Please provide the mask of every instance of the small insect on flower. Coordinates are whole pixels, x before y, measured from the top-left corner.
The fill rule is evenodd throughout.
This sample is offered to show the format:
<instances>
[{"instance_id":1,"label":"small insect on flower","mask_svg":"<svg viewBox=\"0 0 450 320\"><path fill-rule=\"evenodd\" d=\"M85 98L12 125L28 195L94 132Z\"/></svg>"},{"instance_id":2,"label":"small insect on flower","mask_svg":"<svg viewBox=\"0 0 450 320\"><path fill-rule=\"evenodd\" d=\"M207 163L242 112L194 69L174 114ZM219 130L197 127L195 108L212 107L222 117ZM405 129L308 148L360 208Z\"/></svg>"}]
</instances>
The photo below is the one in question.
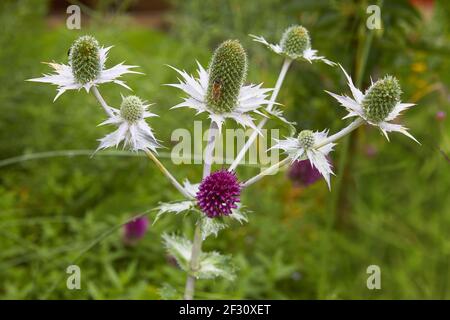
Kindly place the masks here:
<instances>
[{"instance_id":1,"label":"small insect on flower","mask_svg":"<svg viewBox=\"0 0 450 320\"><path fill-rule=\"evenodd\" d=\"M240 198L241 186L234 172L232 172L225 170L221 170L215 172L204 178L199 187L199 190L196 195L197 203L200 208L207 216L211 218L230 215L238 206L237 203L240 202Z\"/></svg>"},{"instance_id":2,"label":"small insect on flower","mask_svg":"<svg viewBox=\"0 0 450 320\"><path fill-rule=\"evenodd\" d=\"M150 105L136 96L132 96L122 97L122 103L120 109L111 108L112 114L108 119L100 124L101 125L111 124L116 125L118 129L99 140L100 144L96 151L110 147L117 147L120 142L124 141L124 147L129 147L132 151L145 150L150 150L156 153L156 148L161 147L154 135L152 130L146 122L145 119L149 117L154 117L158 115L146 111Z\"/></svg>"},{"instance_id":3,"label":"small insect on flower","mask_svg":"<svg viewBox=\"0 0 450 320\"><path fill-rule=\"evenodd\" d=\"M317 50L311 49L311 41L308 30L302 26L294 25L285 30L278 45L268 43L264 37L260 36L250 35L254 41L264 44L271 50L276 53L294 60L305 60L311 63L315 60L321 61L331 66L337 65L335 63L322 56L317 56Z\"/></svg>"},{"instance_id":4,"label":"small insect on flower","mask_svg":"<svg viewBox=\"0 0 450 320\"><path fill-rule=\"evenodd\" d=\"M327 138L327 131L325 130L321 132L314 132L310 130L302 130L297 137L289 137L283 140L276 140L277 143L270 149L283 149L287 155L291 160L291 164L299 160L303 160L308 159L311 166L317 169L326 181L330 190L330 174L333 174L331 163L328 159L328 155L333 149L336 143L329 143L324 146L318 148L314 148L317 143Z\"/></svg>"},{"instance_id":5,"label":"small insect on flower","mask_svg":"<svg viewBox=\"0 0 450 320\"><path fill-rule=\"evenodd\" d=\"M232 119L239 124L245 127L257 128L250 113L261 114L258 109L262 106L266 105L270 102L267 98L268 94L272 89L264 89L259 85L244 85L247 71L247 54L238 40L229 40L222 43L215 51L212 58L207 72L198 62L198 78L195 78L184 71L172 67L182 78L178 84L167 84L170 86L178 88L184 91L188 96L179 104L172 108L188 107L196 110L197 114L202 113L208 113L211 120L216 123L219 129L227 118Z\"/></svg>"},{"instance_id":6,"label":"small insect on flower","mask_svg":"<svg viewBox=\"0 0 450 320\"><path fill-rule=\"evenodd\" d=\"M355 117L359 117L369 124L378 127L389 142L388 132L396 131L402 133L416 142L419 143L402 125L391 123L391 121L397 118L401 112L415 105L411 103L404 103L400 102L401 90L398 80L392 76L387 76L375 82L366 90L364 94L359 89L355 87L351 78L344 69L340 66L348 82L353 98L345 95L339 95L325 91L337 100L349 113L343 118Z\"/></svg>"},{"instance_id":7,"label":"small insect on flower","mask_svg":"<svg viewBox=\"0 0 450 320\"><path fill-rule=\"evenodd\" d=\"M221 95L221 81L217 79L216 79L213 84L212 93L212 99L216 102L220 99Z\"/></svg>"},{"instance_id":8,"label":"small insect on flower","mask_svg":"<svg viewBox=\"0 0 450 320\"><path fill-rule=\"evenodd\" d=\"M89 92L90 88L103 83L112 82L129 89L125 82L119 79L123 74L132 73L140 74L140 72L129 70L137 66L125 65L121 63L109 69L105 69L105 64L110 47L105 48L100 46L98 42L94 37L86 35L76 39L68 51L68 65L55 63L46 63L55 70L55 74L44 74L44 76L39 78L28 79L28 81L40 82L53 84L57 86L57 94L54 99L54 101L67 90L78 90L82 88Z\"/></svg>"},{"instance_id":9,"label":"small insect on flower","mask_svg":"<svg viewBox=\"0 0 450 320\"><path fill-rule=\"evenodd\" d=\"M123 239L125 244L129 244L130 245L134 244L139 240L143 238L146 233L148 229L149 221L147 216L143 216L137 218L132 221L131 221L124 225L123 230Z\"/></svg>"}]
</instances>

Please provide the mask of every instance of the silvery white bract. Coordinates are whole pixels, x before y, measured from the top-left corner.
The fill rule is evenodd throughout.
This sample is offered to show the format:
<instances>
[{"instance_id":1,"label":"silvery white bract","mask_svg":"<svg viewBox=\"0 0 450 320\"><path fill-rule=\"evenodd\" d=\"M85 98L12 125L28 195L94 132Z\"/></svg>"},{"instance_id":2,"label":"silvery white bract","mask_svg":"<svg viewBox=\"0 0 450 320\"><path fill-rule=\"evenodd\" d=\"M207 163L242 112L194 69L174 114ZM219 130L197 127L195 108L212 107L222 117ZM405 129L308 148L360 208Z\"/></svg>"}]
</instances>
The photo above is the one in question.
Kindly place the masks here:
<instances>
[{"instance_id":1,"label":"silvery white bract","mask_svg":"<svg viewBox=\"0 0 450 320\"><path fill-rule=\"evenodd\" d=\"M337 100L349 113L343 118L359 117L369 124L379 128L389 142L388 132L400 132L418 143L420 143L406 130L408 129L399 124L389 123L393 120L403 111L416 104L398 102L392 110L383 121L375 122L369 120L363 109L362 104L365 97L371 88L369 87L363 95L362 91L355 87L351 78L340 64L340 66L347 80L350 89L352 93L353 98L346 95L338 95L334 93L325 91Z\"/></svg>"},{"instance_id":2,"label":"silvery white bract","mask_svg":"<svg viewBox=\"0 0 450 320\"><path fill-rule=\"evenodd\" d=\"M85 84L82 84L77 81L74 76L71 65L52 63L46 63L55 70L55 74L44 74L44 77L29 79L28 81L47 83L53 84L57 86L57 94L54 99L54 101L67 90L71 90L84 88L88 93L91 87L104 83L112 82L131 90L125 83L124 81L117 79L124 74L130 73L141 74L140 72L129 70L138 66L126 65L120 63L113 67L105 70L105 61L106 63L108 53L112 46L105 48L99 48L99 57L101 69L96 79Z\"/></svg>"},{"instance_id":3,"label":"silvery white bract","mask_svg":"<svg viewBox=\"0 0 450 320\"><path fill-rule=\"evenodd\" d=\"M112 147L117 147L123 140L123 146L127 147L133 151L144 150L150 150L156 153L156 148L160 147L160 145L155 137L151 128L145 120L145 118L152 117L156 117L157 115L147 111L148 105L144 103L142 117L135 121L130 121L124 118L119 110L115 108L111 108L112 115L105 121L98 125L114 125L118 127L115 131L107 135L103 138L99 139L100 143L96 151Z\"/></svg>"},{"instance_id":4,"label":"silvery white bract","mask_svg":"<svg viewBox=\"0 0 450 320\"><path fill-rule=\"evenodd\" d=\"M188 96L179 104L172 108L188 107L196 110L198 114L205 112L209 114L211 121L215 122L220 130L222 125L227 118L233 119L237 123L247 128L247 126L259 131L249 113L253 112L262 115L258 110L262 105L268 104L267 95L272 89L267 89L261 88L261 85L252 85L242 86L238 98L237 104L233 111L224 113L216 113L208 108L206 100L208 86L209 76L208 72L197 62L198 66L198 78L195 78L184 71L172 67L175 71L179 73L182 78L178 84L167 84L170 86L178 88L184 91Z\"/></svg>"},{"instance_id":5,"label":"silvery white bract","mask_svg":"<svg viewBox=\"0 0 450 320\"><path fill-rule=\"evenodd\" d=\"M276 140L276 144L270 149L280 149L284 151L291 160L292 163L297 160L309 159L311 165L316 168L324 178L327 184L329 189L331 189L330 182L330 174L334 174L332 170L331 164L327 158L327 156L333 149L336 143L329 143L317 149L312 146L310 147L305 147L298 138L293 137L289 137L283 140ZM311 132L313 138L313 142L317 143L327 138L327 130L320 132Z\"/></svg>"},{"instance_id":6,"label":"silvery white bract","mask_svg":"<svg viewBox=\"0 0 450 320\"><path fill-rule=\"evenodd\" d=\"M263 36L250 35L254 41L261 43L268 47L269 49L278 54L289 58L295 60L299 59L303 59L311 63L316 60L324 62L328 65L333 66L337 64L327 59L323 56L318 56L317 53L318 51L313 49L310 47L306 48L301 54L290 54L284 51L283 50L280 44L270 44Z\"/></svg>"}]
</instances>

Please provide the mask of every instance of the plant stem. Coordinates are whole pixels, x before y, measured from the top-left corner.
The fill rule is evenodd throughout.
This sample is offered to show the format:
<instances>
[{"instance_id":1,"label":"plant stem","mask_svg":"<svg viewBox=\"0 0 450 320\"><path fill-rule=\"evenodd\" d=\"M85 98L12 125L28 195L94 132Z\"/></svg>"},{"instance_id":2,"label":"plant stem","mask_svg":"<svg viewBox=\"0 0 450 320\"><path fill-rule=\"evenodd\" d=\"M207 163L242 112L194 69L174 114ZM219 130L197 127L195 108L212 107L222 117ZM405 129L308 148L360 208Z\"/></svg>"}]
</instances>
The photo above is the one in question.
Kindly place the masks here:
<instances>
[{"instance_id":1,"label":"plant stem","mask_svg":"<svg viewBox=\"0 0 450 320\"><path fill-rule=\"evenodd\" d=\"M318 149L345 136L351 132L356 129L364 123L364 119L358 118L355 120L346 127L341 130L335 134L323 140L318 142L313 148Z\"/></svg>"},{"instance_id":2,"label":"plant stem","mask_svg":"<svg viewBox=\"0 0 450 320\"><path fill-rule=\"evenodd\" d=\"M359 118L352 122L352 123L335 134L317 143L313 148L318 149L343 137L347 135L360 126L365 122ZM276 169L280 168L285 165L290 161L289 156L281 161L273 165L267 169L261 172L257 175L243 183L242 186L244 188L260 180L265 176L273 173Z\"/></svg>"},{"instance_id":3,"label":"plant stem","mask_svg":"<svg viewBox=\"0 0 450 320\"><path fill-rule=\"evenodd\" d=\"M257 137L259 132L264 126L269 119L265 118L257 125L258 130L254 130L248 140L244 146L239 152L237 156L231 165L228 170L231 171L236 169L240 162L244 157L246 153ZM292 62L292 60L287 57L284 61L278 78L274 89L272 93L270 101L267 107L267 111L271 111L283 82L287 72Z\"/></svg>"},{"instance_id":4,"label":"plant stem","mask_svg":"<svg viewBox=\"0 0 450 320\"><path fill-rule=\"evenodd\" d=\"M178 191L184 196L189 199L193 198L191 197L181 185L173 176L156 157L150 150L146 149L144 151L149 158L153 161L160 170L169 180ZM93 93L108 116L112 116L114 115L111 109L106 102L95 85L92 89Z\"/></svg>"},{"instance_id":5,"label":"plant stem","mask_svg":"<svg viewBox=\"0 0 450 320\"><path fill-rule=\"evenodd\" d=\"M94 95L97 99L107 115L109 116L113 116L114 115L111 109L107 104L96 87L95 86L91 88Z\"/></svg>"},{"instance_id":6,"label":"plant stem","mask_svg":"<svg viewBox=\"0 0 450 320\"><path fill-rule=\"evenodd\" d=\"M218 128L215 122L211 121L210 128L209 128L207 145L206 145L204 153L204 158L203 179L210 174L213 158L214 149L217 136L217 132ZM198 270L199 258L201 253L202 241L201 229L199 224L197 223L195 230L191 254L190 265L189 265L191 274L192 273ZM194 275L190 274L189 273L186 281L184 299L187 300L191 300L194 298L195 288L195 283L196 279Z\"/></svg>"},{"instance_id":7,"label":"plant stem","mask_svg":"<svg viewBox=\"0 0 450 320\"><path fill-rule=\"evenodd\" d=\"M257 175L251 178L242 184L242 188L245 188L257 182L267 175L272 174L274 171L290 162L292 160L288 157L282 160L283 161L278 162L267 169L261 172Z\"/></svg>"},{"instance_id":8,"label":"plant stem","mask_svg":"<svg viewBox=\"0 0 450 320\"><path fill-rule=\"evenodd\" d=\"M145 154L153 161L161 172L166 176L176 189L188 199L192 199L192 196L188 194L184 188L182 186L173 176L164 166L158 159L150 150L146 149L147 150L144 150Z\"/></svg>"}]
</instances>

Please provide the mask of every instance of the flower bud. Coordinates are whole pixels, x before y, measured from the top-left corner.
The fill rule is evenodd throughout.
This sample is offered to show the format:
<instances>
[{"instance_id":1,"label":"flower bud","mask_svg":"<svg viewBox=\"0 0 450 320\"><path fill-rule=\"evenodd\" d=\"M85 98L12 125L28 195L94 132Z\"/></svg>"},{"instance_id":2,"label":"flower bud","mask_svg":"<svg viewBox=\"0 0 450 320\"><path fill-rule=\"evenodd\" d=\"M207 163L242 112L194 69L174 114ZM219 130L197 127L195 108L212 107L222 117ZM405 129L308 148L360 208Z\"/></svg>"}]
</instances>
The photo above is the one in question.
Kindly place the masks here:
<instances>
[{"instance_id":1,"label":"flower bud","mask_svg":"<svg viewBox=\"0 0 450 320\"><path fill-rule=\"evenodd\" d=\"M362 102L362 107L365 115L368 120L374 123L380 122L386 119L386 118L400 100L401 90L398 80L394 77L390 76L386 76L386 77L375 82L368 90Z\"/></svg>"},{"instance_id":2,"label":"flower bud","mask_svg":"<svg viewBox=\"0 0 450 320\"><path fill-rule=\"evenodd\" d=\"M222 43L215 51L209 66L209 80L207 92L207 105L214 113L224 113L233 111L236 106L240 90L245 80L247 69L247 59L246 52L238 40L229 40Z\"/></svg>"},{"instance_id":3,"label":"flower bud","mask_svg":"<svg viewBox=\"0 0 450 320\"><path fill-rule=\"evenodd\" d=\"M301 26L295 25L286 29L283 34L280 44L283 51L288 55L298 56L303 54L306 49L310 48L310 39L309 34L307 29Z\"/></svg>"},{"instance_id":4,"label":"flower bud","mask_svg":"<svg viewBox=\"0 0 450 320\"><path fill-rule=\"evenodd\" d=\"M309 149L314 146L315 140L313 133L311 130L304 130L299 133L298 138L300 145L305 149Z\"/></svg>"},{"instance_id":5,"label":"flower bud","mask_svg":"<svg viewBox=\"0 0 450 320\"><path fill-rule=\"evenodd\" d=\"M144 105L144 103L139 97L131 95L130 96L124 97L121 105L120 112L121 117L128 122L131 123L137 122L139 120L143 119L143 115L145 110Z\"/></svg>"},{"instance_id":6,"label":"flower bud","mask_svg":"<svg viewBox=\"0 0 450 320\"><path fill-rule=\"evenodd\" d=\"M72 72L77 82L84 85L85 84L96 79L100 73L102 67L100 61L99 50L99 43L94 37L90 36L82 36L75 41L72 45L69 52L69 61L72 68Z\"/></svg>"}]
</instances>

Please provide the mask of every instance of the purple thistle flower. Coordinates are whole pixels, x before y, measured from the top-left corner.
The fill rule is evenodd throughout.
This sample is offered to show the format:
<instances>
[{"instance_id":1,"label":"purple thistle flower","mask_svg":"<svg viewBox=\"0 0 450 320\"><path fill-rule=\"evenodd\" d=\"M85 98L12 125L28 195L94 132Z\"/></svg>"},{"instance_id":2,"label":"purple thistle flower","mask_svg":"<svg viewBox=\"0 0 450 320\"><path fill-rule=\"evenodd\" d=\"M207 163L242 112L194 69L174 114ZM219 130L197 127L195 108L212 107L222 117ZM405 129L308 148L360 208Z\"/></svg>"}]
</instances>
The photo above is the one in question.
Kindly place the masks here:
<instances>
[{"instance_id":1,"label":"purple thistle flower","mask_svg":"<svg viewBox=\"0 0 450 320\"><path fill-rule=\"evenodd\" d=\"M436 119L439 121L443 121L446 117L446 113L443 111L438 111L436 114Z\"/></svg>"},{"instance_id":2,"label":"purple thistle flower","mask_svg":"<svg viewBox=\"0 0 450 320\"><path fill-rule=\"evenodd\" d=\"M308 186L314 183L322 177L319 171L315 167L311 165L310 161L308 159L304 160L297 160L293 162L288 171L288 176L291 181L297 186Z\"/></svg>"},{"instance_id":3,"label":"purple thistle flower","mask_svg":"<svg viewBox=\"0 0 450 320\"><path fill-rule=\"evenodd\" d=\"M221 170L215 172L204 178L199 187L199 190L196 196L200 208L208 217L212 218L225 215L230 215L233 209L238 208L236 203L240 201L240 195L241 187L237 178L234 172L230 172L226 170Z\"/></svg>"},{"instance_id":4,"label":"purple thistle flower","mask_svg":"<svg viewBox=\"0 0 450 320\"><path fill-rule=\"evenodd\" d=\"M143 216L137 218L130 222L124 225L124 242L127 244L132 244L134 243L143 237L147 231L149 223L147 216Z\"/></svg>"}]
</instances>

